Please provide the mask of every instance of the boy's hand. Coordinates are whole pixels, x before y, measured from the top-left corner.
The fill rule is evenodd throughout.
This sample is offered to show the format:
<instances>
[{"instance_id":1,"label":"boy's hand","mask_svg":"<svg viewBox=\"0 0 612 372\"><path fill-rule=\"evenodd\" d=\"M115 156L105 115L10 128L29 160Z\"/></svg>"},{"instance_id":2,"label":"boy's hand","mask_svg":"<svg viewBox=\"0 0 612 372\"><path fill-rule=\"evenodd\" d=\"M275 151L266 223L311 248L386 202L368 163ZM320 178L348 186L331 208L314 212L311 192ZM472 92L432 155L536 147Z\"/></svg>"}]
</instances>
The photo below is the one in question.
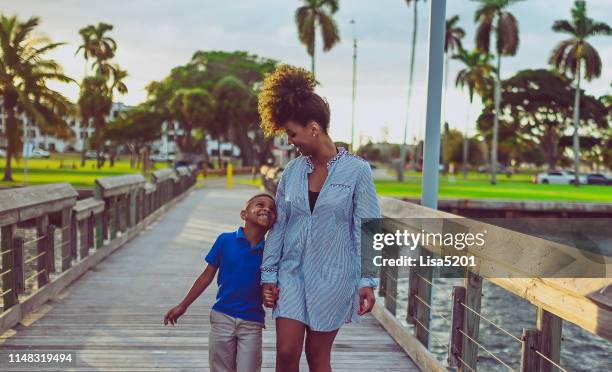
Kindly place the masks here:
<instances>
[{"instance_id":1,"label":"boy's hand","mask_svg":"<svg viewBox=\"0 0 612 372\"><path fill-rule=\"evenodd\" d=\"M167 312L164 318L164 325L168 325L166 324L170 323L173 325L177 322L178 318L184 314L186 310L186 309L183 305L179 304Z\"/></svg>"},{"instance_id":2,"label":"boy's hand","mask_svg":"<svg viewBox=\"0 0 612 372\"><path fill-rule=\"evenodd\" d=\"M262 289L263 303L265 307L270 308L275 308L277 301L279 297L279 288L274 284L266 283L262 285Z\"/></svg>"}]
</instances>

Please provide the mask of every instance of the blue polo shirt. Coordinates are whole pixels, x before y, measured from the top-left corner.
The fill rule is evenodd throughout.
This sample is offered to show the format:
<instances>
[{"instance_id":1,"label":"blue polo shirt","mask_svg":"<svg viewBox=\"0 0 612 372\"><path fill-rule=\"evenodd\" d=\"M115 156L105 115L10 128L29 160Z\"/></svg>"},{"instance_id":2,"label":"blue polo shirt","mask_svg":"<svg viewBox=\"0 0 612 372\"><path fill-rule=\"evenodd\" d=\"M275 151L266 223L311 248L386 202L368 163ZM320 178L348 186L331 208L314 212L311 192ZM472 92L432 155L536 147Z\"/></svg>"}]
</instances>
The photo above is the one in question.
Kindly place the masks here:
<instances>
[{"instance_id":1,"label":"blue polo shirt","mask_svg":"<svg viewBox=\"0 0 612 372\"><path fill-rule=\"evenodd\" d=\"M262 298L260 282L262 257L265 240L263 239L252 248L241 226L236 232L221 233L204 259L207 263L218 268L217 279L218 291L213 309L233 317L264 324L265 313L262 304Z\"/></svg>"}]
</instances>

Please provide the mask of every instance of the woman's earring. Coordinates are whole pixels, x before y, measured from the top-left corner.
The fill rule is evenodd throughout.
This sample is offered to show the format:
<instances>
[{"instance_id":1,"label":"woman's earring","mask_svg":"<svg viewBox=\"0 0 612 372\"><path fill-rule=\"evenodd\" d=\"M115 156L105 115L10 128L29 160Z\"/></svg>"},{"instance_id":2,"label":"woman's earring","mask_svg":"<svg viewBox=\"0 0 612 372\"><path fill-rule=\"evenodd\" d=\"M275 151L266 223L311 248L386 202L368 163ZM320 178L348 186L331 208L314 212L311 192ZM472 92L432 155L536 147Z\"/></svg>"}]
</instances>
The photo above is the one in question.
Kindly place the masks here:
<instances>
[{"instance_id":1,"label":"woman's earring","mask_svg":"<svg viewBox=\"0 0 612 372\"><path fill-rule=\"evenodd\" d=\"M314 134L311 135L314 137L316 137L316 135Z\"/></svg>"}]
</instances>

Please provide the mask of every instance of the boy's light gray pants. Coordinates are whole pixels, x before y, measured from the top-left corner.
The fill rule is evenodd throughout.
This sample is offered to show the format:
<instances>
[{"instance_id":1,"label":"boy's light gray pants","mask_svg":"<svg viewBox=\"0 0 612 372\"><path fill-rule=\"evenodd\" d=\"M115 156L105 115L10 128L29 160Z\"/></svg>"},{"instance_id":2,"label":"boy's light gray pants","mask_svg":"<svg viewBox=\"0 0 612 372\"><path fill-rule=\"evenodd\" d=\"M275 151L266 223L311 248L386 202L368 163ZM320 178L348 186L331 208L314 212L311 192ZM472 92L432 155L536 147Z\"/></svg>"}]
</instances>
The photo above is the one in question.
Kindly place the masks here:
<instances>
[{"instance_id":1,"label":"boy's light gray pants","mask_svg":"<svg viewBox=\"0 0 612 372\"><path fill-rule=\"evenodd\" d=\"M209 365L212 372L258 372L261 370L262 358L262 324L233 317L211 309L210 316L211 330L209 336Z\"/></svg>"}]
</instances>

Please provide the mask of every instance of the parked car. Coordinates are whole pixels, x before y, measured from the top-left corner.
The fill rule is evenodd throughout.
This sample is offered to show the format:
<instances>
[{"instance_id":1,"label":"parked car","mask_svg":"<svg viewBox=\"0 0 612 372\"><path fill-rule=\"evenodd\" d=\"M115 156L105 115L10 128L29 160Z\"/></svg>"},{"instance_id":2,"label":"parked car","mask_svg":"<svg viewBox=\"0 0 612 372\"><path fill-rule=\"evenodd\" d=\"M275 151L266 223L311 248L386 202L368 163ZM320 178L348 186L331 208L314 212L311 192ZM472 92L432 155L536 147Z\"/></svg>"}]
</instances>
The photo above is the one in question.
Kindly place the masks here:
<instances>
[{"instance_id":1,"label":"parked car","mask_svg":"<svg viewBox=\"0 0 612 372\"><path fill-rule=\"evenodd\" d=\"M30 155L31 158L48 158L50 157L50 153L48 151L38 148L34 148L36 149L33 149Z\"/></svg>"},{"instance_id":2,"label":"parked car","mask_svg":"<svg viewBox=\"0 0 612 372\"><path fill-rule=\"evenodd\" d=\"M573 172L569 171L547 171L549 172L544 172L537 175L534 180L535 183L548 184L573 184L575 179ZM586 184L587 180L585 176L579 174L579 180L580 184Z\"/></svg>"},{"instance_id":3,"label":"parked car","mask_svg":"<svg viewBox=\"0 0 612 372\"><path fill-rule=\"evenodd\" d=\"M7 155L6 151L4 149L0 149L0 157L6 157Z\"/></svg>"},{"instance_id":4,"label":"parked car","mask_svg":"<svg viewBox=\"0 0 612 372\"><path fill-rule=\"evenodd\" d=\"M587 184L612 185L612 179L610 179L603 174L599 173L587 173L586 176Z\"/></svg>"}]
</instances>

